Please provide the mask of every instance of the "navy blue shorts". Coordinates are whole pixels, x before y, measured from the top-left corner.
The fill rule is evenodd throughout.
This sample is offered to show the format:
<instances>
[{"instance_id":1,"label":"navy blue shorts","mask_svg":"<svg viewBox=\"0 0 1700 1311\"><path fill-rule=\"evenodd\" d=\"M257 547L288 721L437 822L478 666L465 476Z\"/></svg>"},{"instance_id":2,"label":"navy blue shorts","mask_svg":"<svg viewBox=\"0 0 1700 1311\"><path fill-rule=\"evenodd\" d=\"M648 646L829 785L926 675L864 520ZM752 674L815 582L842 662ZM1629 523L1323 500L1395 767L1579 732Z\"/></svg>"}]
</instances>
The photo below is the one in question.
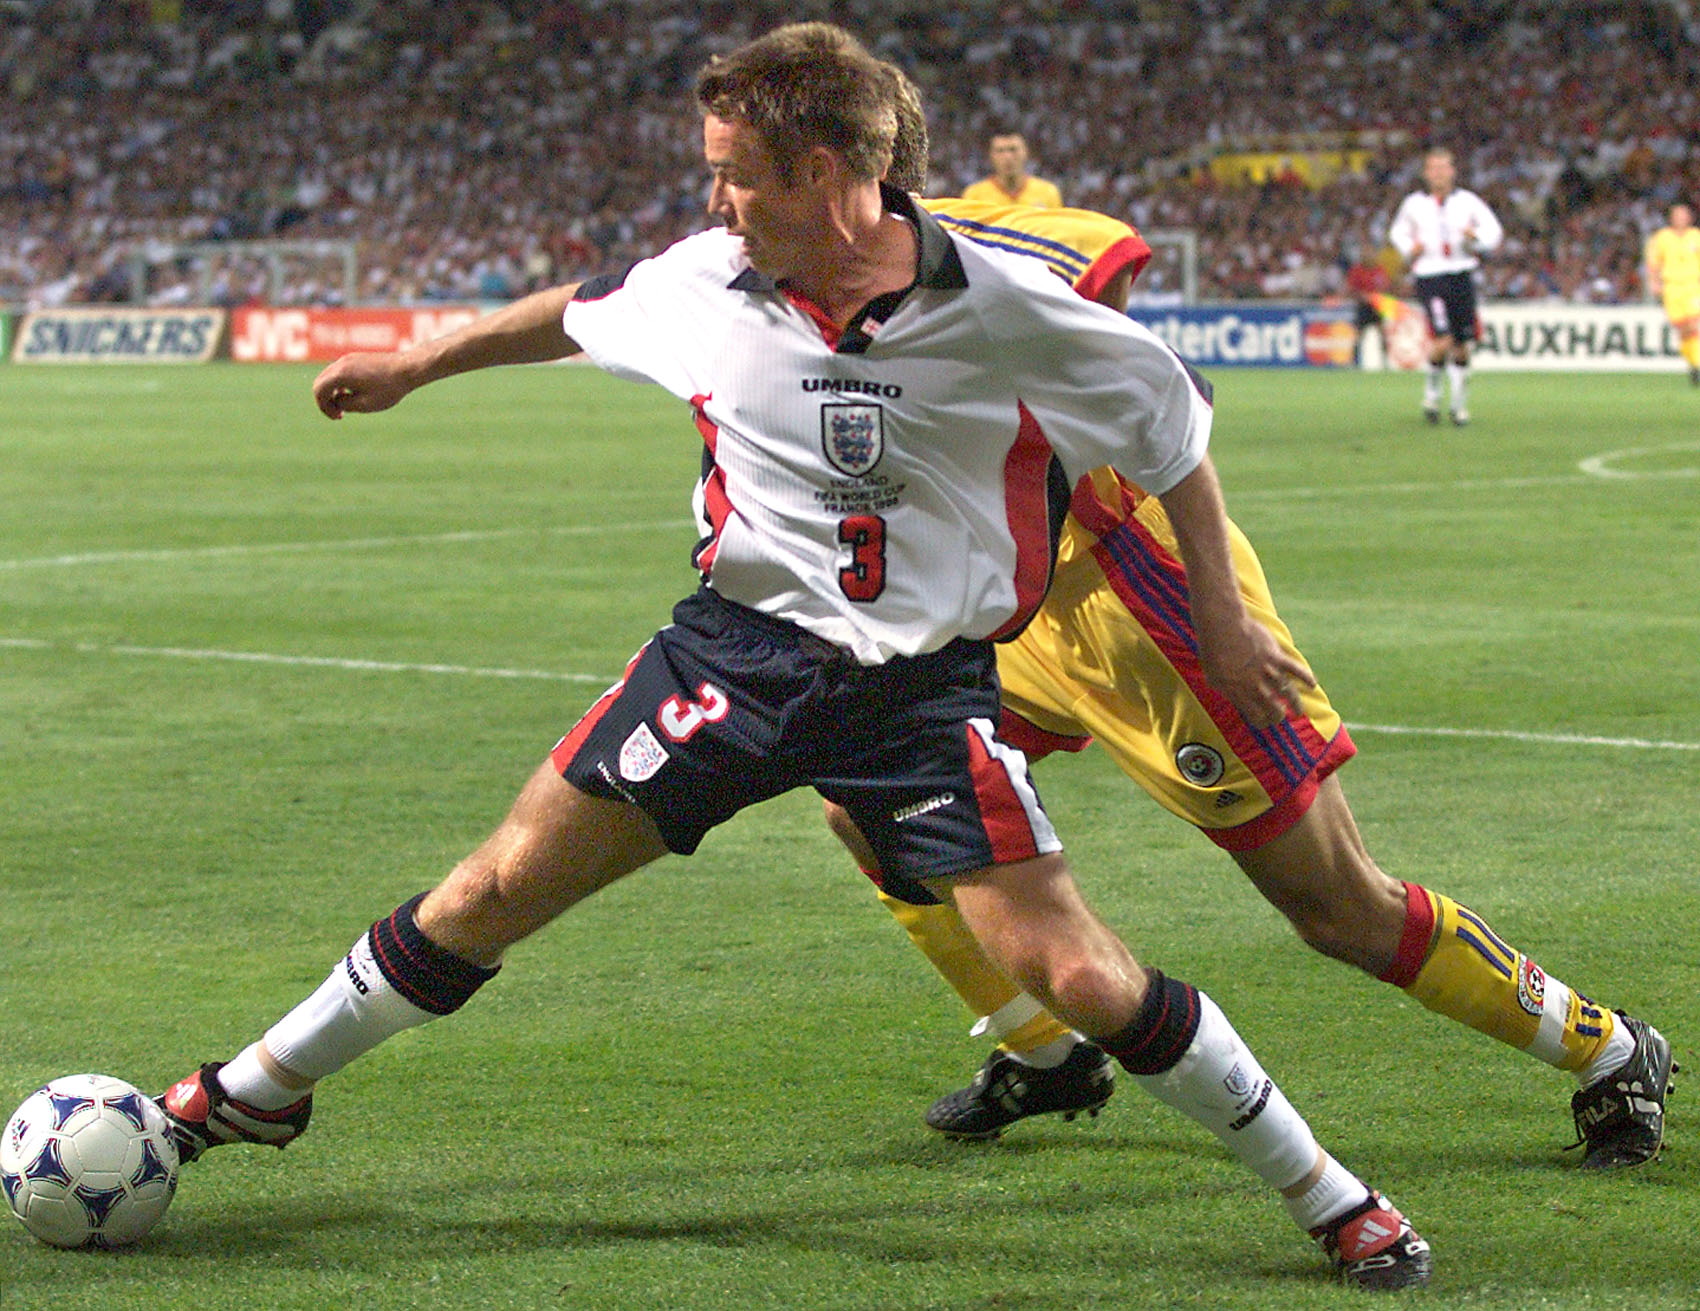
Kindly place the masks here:
<instances>
[{"instance_id":1,"label":"navy blue shorts","mask_svg":"<svg viewBox=\"0 0 1700 1311\"><path fill-rule=\"evenodd\" d=\"M1449 336L1456 342L1473 342L1479 338L1477 304L1473 274L1467 271L1418 277L1415 281L1415 292L1425 311L1431 332L1436 337Z\"/></svg>"},{"instance_id":2,"label":"navy blue shorts","mask_svg":"<svg viewBox=\"0 0 1700 1311\"><path fill-rule=\"evenodd\" d=\"M677 604L673 621L635 654L621 681L606 692L552 751L552 760L567 782L594 796L636 804L651 816L672 852L690 854L709 830L745 807L807 784L848 811L878 856L887 891L903 900L932 900L914 880L957 874L1061 849L1018 750L997 739L999 692L991 643L959 639L936 652L865 667L835 644L704 590Z\"/></svg>"}]
</instances>

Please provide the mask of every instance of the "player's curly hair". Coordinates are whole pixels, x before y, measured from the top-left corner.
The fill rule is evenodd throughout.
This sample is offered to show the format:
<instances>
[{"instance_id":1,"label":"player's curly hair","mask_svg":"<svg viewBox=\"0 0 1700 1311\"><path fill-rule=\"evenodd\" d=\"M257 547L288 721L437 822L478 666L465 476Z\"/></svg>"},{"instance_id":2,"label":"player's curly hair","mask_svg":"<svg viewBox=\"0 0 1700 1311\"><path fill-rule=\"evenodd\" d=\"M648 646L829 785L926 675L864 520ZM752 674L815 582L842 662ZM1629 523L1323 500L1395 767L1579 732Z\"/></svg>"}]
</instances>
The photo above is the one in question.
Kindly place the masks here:
<instances>
[{"instance_id":1,"label":"player's curly hair","mask_svg":"<svg viewBox=\"0 0 1700 1311\"><path fill-rule=\"evenodd\" d=\"M898 126L888 66L872 56L852 34L830 23L810 22L782 26L709 63L698 75L694 92L703 111L721 119L747 123L762 137L783 180L791 181L804 154L818 145L841 154L853 177L864 182L885 176Z\"/></svg>"}]
</instances>

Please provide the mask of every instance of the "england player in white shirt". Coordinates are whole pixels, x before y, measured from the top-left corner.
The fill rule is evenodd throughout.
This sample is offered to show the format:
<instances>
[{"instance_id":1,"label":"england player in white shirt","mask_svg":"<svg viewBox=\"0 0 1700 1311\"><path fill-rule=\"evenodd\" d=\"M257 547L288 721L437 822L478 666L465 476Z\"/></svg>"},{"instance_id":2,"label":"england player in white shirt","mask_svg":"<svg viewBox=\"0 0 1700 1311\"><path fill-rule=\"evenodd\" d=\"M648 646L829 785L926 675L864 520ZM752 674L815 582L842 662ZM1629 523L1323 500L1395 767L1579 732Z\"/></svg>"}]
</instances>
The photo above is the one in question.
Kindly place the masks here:
<instances>
[{"instance_id":1,"label":"england player in white shirt","mask_svg":"<svg viewBox=\"0 0 1700 1311\"><path fill-rule=\"evenodd\" d=\"M1258 723L1280 719L1304 670L1248 618L1235 583L1219 492L1205 452L1211 415L1201 383L1153 335L1086 301L1032 260L959 243L900 192L880 188L896 126L882 66L838 29L808 24L777 30L708 67L698 85L713 212L727 227L688 239L621 276L534 296L458 333L400 354L347 356L319 375L314 398L329 417L389 408L417 386L475 368L586 352L605 368L660 384L691 404L705 451L696 564L705 581L540 766L495 834L435 887L373 924L315 993L229 1062L204 1065L163 1097L187 1156L233 1141L289 1142L306 1127L314 1084L393 1034L459 1008L496 971L506 949L591 894L669 852L691 852L706 831L746 805L803 784L846 807L886 867L953 898L971 929L1004 970L1119 1059L1152 1094L1204 1125L1268 1184L1353 1283L1382 1288L1426 1281L1429 1249L1397 1212L1324 1151L1214 1003L1191 986L1140 965L1081 899L1018 751L997 739L998 695L990 637L1016 628L1044 596L1051 532L1076 478L1110 462L1158 494L1174 521L1194 588L1195 628L1221 686Z\"/></svg>"},{"instance_id":2,"label":"england player in white shirt","mask_svg":"<svg viewBox=\"0 0 1700 1311\"><path fill-rule=\"evenodd\" d=\"M1450 384L1450 416L1455 425L1468 423L1467 385L1471 343L1478 339L1479 330L1474 279L1481 255L1497 248L1503 239L1503 227L1488 205L1475 193L1456 186L1456 165L1450 150L1437 147L1426 152L1423 162L1424 189L1407 195L1396 212L1389 230L1389 240L1411 266L1416 294L1426 313L1433 340L1423 396L1423 414L1431 424L1439 421L1443 371Z\"/></svg>"}]
</instances>

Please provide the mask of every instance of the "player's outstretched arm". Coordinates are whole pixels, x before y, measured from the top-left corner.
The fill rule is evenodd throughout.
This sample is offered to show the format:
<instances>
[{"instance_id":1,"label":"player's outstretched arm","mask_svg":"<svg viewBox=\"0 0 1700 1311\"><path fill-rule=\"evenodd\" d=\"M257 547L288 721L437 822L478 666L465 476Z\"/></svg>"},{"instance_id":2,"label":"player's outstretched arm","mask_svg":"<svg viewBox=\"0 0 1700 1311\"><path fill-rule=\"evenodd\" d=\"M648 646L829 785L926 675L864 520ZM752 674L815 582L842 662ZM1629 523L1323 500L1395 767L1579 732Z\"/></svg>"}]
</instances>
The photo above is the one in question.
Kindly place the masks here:
<instances>
[{"instance_id":1,"label":"player's outstretched arm","mask_svg":"<svg viewBox=\"0 0 1700 1311\"><path fill-rule=\"evenodd\" d=\"M313 384L314 401L328 418L339 419L346 413L371 413L391 408L419 386L458 374L495 365L545 362L577 353L579 348L565 333L561 319L579 284L572 284L535 293L445 336L393 353L359 352L343 356L323 370Z\"/></svg>"},{"instance_id":2,"label":"player's outstretched arm","mask_svg":"<svg viewBox=\"0 0 1700 1311\"><path fill-rule=\"evenodd\" d=\"M1297 703L1296 682L1315 687L1317 681L1307 667L1281 649L1271 634L1247 613L1238 585L1231 556L1225 507L1213 466L1207 456L1192 472L1159 498L1173 526L1187 576L1192 614L1202 667L1211 685L1224 694L1248 723L1260 729L1278 724Z\"/></svg>"}]
</instances>

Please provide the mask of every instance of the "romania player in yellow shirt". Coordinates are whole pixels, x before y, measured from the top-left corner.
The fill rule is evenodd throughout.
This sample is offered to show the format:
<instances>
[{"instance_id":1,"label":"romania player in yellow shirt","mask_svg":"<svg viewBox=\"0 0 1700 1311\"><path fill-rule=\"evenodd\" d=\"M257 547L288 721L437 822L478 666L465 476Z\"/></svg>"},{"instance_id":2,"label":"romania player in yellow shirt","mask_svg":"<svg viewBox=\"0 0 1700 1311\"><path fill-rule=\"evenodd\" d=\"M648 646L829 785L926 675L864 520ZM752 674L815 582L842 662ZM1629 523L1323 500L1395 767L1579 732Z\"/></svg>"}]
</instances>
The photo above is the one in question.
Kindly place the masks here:
<instances>
[{"instance_id":1,"label":"romania player in yellow shirt","mask_svg":"<svg viewBox=\"0 0 1700 1311\"><path fill-rule=\"evenodd\" d=\"M1572 1108L1585 1167L1628 1167L1652 1159L1662 1143L1664 1100L1673 1065L1669 1043L1651 1025L1597 1004L1547 973L1475 913L1442 893L1384 874L1368 853L1335 772L1356 750L1320 685L1293 686L1286 721L1270 729L1253 728L1212 685L1193 638L1185 569L1160 502L1104 468L1075 487L1047 600L1027 630L998 650L1004 712L1000 735L1033 758L1098 742L1153 799L1225 850L1313 948L1403 990L1426 1007L1577 1076ZM973 1033L995 1035L1000 1044L971 1084L938 1100L926 1114L929 1125L956 1138L991 1138L1029 1114L1096 1112L1113 1092L1112 1062L1101 1050L1056 1020L985 957L953 908L914 884L885 878L848 817L828 806L828 822L880 890L880 898L979 1019ZM1129 225L1088 211L1032 208L960 199L922 201L948 229L976 241L1037 256L1085 294L1121 311L1150 248ZM1249 540L1233 527L1234 562L1245 606L1301 664ZM917 95L898 91L900 131L888 182L915 190L926 178L926 133Z\"/></svg>"},{"instance_id":2,"label":"romania player in yellow shirt","mask_svg":"<svg viewBox=\"0 0 1700 1311\"><path fill-rule=\"evenodd\" d=\"M989 150L993 171L992 176L970 185L964 190L962 199L967 201L1046 208L1060 207L1064 203L1056 185L1027 173L1028 147L1020 133L1000 132L991 136Z\"/></svg>"},{"instance_id":3,"label":"romania player in yellow shirt","mask_svg":"<svg viewBox=\"0 0 1700 1311\"><path fill-rule=\"evenodd\" d=\"M1700 387L1700 230L1694 226L1691 208L1681 203L1671 206L1668 225L1654 233L1647 243L1645 260L1649 292L1661 299L1669 321L1677 333L1682 356L1688 365L1691 383Z\"/></svg>"}]
</instances>

